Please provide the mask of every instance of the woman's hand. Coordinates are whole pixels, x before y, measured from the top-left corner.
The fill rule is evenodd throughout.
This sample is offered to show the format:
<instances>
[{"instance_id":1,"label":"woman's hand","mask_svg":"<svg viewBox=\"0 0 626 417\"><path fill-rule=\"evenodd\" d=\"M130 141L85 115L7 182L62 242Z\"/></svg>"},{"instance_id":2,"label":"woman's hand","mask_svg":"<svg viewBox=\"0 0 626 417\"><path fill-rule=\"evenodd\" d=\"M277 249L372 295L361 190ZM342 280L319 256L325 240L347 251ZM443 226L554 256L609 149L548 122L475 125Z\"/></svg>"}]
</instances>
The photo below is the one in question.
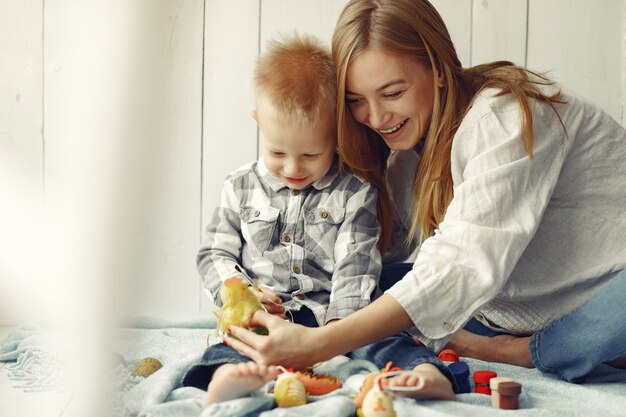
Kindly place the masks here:
<instances>
[{"instance_id":1,"label":"woman's hand","mask_svg":"<svg viewBox=\"0 0 626 417\"><path fill-rule=\"evenodd\" d=\"M312 328L290 323L274 315L261 311L255 312L250 326L263 326L268 329L270 335L262 336L242 328L233 326L228 331L237 338L227 337L225 343L261 365L281 365L297 369L301 369L321 361L327 360L336 355L342 354L410 328L413 323L400 304L391 296L384 294L368 306L330 325Z\"/></svg>"},{"instance_id":2,"label":"woman's hand","mask_svg":"<svg viewBox=\"0 0 626 417\"><path fill-rule=\"evenodd\" d=\"M287 319L284 306L282 306L282 301L278 294L272 290L268 288L260 286L256 287L248 287L252 291L261 303L266 311L271 314L279 317L283 319Z\"/></svg>"},{"instance_id":3,"label":"woman's hand","mask_svg":"<svg viewBox=\"0 0 626 417\"><path fill-rule=\"evenodd\" d=\"M323 350L323 338L316 337L317 332L324 328L311 328L296 324L290 323L274 315L257 310L250 325L267 327L269 336L263 336L239 327L233 326L228 331L237 338L229 337L225 339L226 344L249 358L262 365L280 365L297 369L302 369L322 360L329 359L332 355L325 357Z\"/></svg>"}]
</instances>

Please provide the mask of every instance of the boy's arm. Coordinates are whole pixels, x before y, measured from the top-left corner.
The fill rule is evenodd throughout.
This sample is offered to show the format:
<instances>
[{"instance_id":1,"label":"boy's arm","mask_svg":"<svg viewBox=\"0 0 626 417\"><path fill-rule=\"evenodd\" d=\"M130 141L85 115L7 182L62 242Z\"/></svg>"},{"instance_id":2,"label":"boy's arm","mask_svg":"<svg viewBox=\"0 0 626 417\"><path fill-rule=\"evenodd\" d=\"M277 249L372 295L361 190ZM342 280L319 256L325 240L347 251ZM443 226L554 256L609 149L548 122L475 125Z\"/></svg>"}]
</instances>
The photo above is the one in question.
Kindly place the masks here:
<instances>
[{"instance_id":1,"label":"boy's arm","mask_svg":"<svg viewBox=\"0 0 626 417\"><path fill-rule=\"evenodd\" d=\"M330 302L326 317L326 323L345 317L369 304L373 292L377 285L382 266L378 242L380 231L377 215L377 191L368 183L363 182L359 188L346 202L346 213L345 218L339 229L334 249L335 263L335 270L332 277Z\"/></svg>"},{"instance_id":2,"label":"boy's arm","mask_svg":"<svg viewBox=\"0 0 626 417\"><path fill-rule=\"evenodd\" d=\"M224 184L219 205L214 211L211 221L206 227L201 246L197 258L197 267L203 281L204 287L210 294L215 304L221 306L221 301L219 294L224 280L235 275L240 275L235 267L239 267L242 247L240 212L240 202L235 192L235 188L229 177Z\"/></svg>"}]
</instances>

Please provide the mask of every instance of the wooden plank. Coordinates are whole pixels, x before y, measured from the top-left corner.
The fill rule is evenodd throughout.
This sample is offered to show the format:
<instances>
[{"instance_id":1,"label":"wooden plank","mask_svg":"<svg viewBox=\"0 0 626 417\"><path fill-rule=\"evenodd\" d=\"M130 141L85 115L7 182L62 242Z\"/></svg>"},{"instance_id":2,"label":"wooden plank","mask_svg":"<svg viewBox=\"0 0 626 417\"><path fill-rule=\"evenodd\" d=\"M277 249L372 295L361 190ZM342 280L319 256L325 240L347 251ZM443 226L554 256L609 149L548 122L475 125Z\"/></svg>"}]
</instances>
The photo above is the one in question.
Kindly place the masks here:
<instances>
[{"instance_id":1,"label":"wooden plank","mask_svg":"<svg viewBox=\"0 0 626 417\"><path fill-rule=\"evenodd\" d=\"M621 118L622 126L626 127L626 1L623 1L624 5L623 6L622 31L622 37L623 41L622 45L622 95Z\"/></svg>"},{"instance_id":2,"label":"wooden plank","mask_svg":"<svg viewBox=\"0 0 626 417\"><path fill-rule=\"evenodd\" d=\"M607 0L602 2L602 8L597 3L584 0L529 0L528 67L541 71L550 71L550 75L562 84L565 88L573 90L601 107L617 120L621 120L623 99L621 89L615 87L623 84L622 66L623 48L624 0Z\"/></svg>"},{"instance_id":3,"label":"wooden plank","mask_svg":"<svg viewBox=\"0 0 626 417\"><path fill-rule=\"evenodd\" d=\"M2 270L0 277L0 325L15 324L38 313L37 304L33 302L33 294L31 289L37 285L32 279L33 256L36 252L41 235L40 216L43 199L43 145L42 128L43 122L42 103L43 97L42 40L43 0L10 1L2 0L0 5L0 197L0 263Z\"/></svg>"},{"instance_id":4,"label":"wooden plank","mask_svg":"<svg viewBox=\"0 0 626 417\"><path fill-rule=\"evenodd\" d=\"M202 60L202 0L157 2L142 0L108 2L73 0L46 0L46 140L47 176L54 177L45 194L54 207L77 218L64 220L60 224L69 226L72 238L60 254L72 260L71 267L60 266L61 271L70 273L70 282L104 305L102 290L113 292L116 303L105 307L109 312L176 317L198 314L198 295L195 269L190 259L197 246L200 206L200 164Z\"/></svg>"},{"instance_id":5,"label":"wooden plank","mask_svg":"<svg viewBox=\"0 0 626 417\"><path fill-rule=\"evenodd\" d=\"M45 273L39 283L38 294L47 320L64 320L74 317L93 319L92 310L84 309L79 316L76 311L87 305L95 306L101 295L103 264L110 261L102 250L109 239L104 231L110 224L105 213L109 208L106 199L111 199L109 179L112 175L113 151L117 139L114 133L111 94L114 84L110 78L110 69L113 53L111 30L112 5L90 0L82 2L78 0L45 0L44 50L44 114L45 164L46 234L51 240L43 260Z\"/></svg>"},{"instance_id":6,"label":"wooden plank","mask_svg":"<svg viewBox=\"0 0 626 417\"><path fill-rule=\"evenodd\" d=\"M457 54L463 66L466 67L472 65L471 47L472 43L471 34L472 36L472 0L432 0L431 2L441 15L450 33L451 38L455 46Z\"/></svg>"},{"instance_id":7,"label":"wooden plank","mask_svg":"<svg viewBox=\"0 0 626 417\"><path fill-rule=\"evenodd\" d=\"M338 18L348 0L320 0L313 2L309 0L266 0L261 2L262 6L261 15L261 50L263 50L268 40L291 34L295 31L315 35L330 47L332 36Z\"/></svg>"},{"instance_id":8,"label":"wooden plank","mask_svg":"<svg viewBox=\"0 0 626 417\"><path fill-rule=\"evenodd\" d=\"M121 55L119 71L122 88L125 93L122 100L125 117L121 124L121 133L125 143L123 150L127 164L123 167L126 191L123 198L128 197L126 223L134 231L128 249L132 255L128 262L128 278L135 283L127 294L127 303L132 314L178 317L185 317L198 314L199 299L197 274L192 259L197 247L201 205L202 94L203 0L183 1L117 0L115 21L116 37L115 48Z\"/></svg>"},{"instance_id":9,"label":"wooden plank","mask_svg":"<svg viewBox=\"0 0 626 417\"><path fill-rule=\"evenodd\" d=\"M257 127L250 114L255 105L253 86L253 70L259 49L259 1L237 1L206 1L204 43L204 100L203 113L202 190L202 226L207 224L219 199L225 177L240 166L257 158ZM214 307L204 292L198 275L195 271L196 287L201 295L200 301L202 314L208 314ZM195 247L188 255L191 264L194 264L201 232L199 227L196 233L197 239ZM236 24L232 23L236 15Z\"/></svg>"},{"instance_id":10,"label":"wooden plank","mask_svg":"<svg viewBox=\"0 0 626 417\"><path fill-rule=\"evenodd\" d=\"M472 17L472 42L471 47L472 65L501 60L508 60L524 67L526 62L527 0L477 0L473 2Z\"/></svg>"},{"instance_id":11,"label":"wooden plank","mask_svg":"<svg viewBox=\"0 0 626 417\"><path fill-rule=\"evenodd\" d=\"M262 5L261 20L261 49L267 40L282 34L288 34L296 30L300 32L314 34L330 45L333 31L338 17L343 8L347 4L347 0L320 0L313 2L306 0L263 0ZM465 66L469 65L470 61L471 20L472 0L433 0L432 2L444 19L456 48L459 57Z\"/></svg>"}]
</instances>

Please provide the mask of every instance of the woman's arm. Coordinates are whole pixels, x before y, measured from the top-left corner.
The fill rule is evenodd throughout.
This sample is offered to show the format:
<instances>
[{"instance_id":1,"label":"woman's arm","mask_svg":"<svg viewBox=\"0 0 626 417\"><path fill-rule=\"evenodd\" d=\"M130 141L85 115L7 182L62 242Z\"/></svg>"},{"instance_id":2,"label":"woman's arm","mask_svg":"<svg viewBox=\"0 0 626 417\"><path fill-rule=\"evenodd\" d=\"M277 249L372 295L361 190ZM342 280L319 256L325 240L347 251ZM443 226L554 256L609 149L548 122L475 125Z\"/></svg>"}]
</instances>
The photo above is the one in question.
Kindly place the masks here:
<instances>
[{"instance_id":1,"label":"woman's arm","mask_svg":"<svg viewBox=\"0 0 626 417\"><path fill-rule=\"evenodd\" d=\"M225 341L228 345L260 364L278 364L299 369L353 350L412 327L413 323L399 303L392 297L385 294L368 306L329 326L310 328L287 322L264 312L257 312L254 317L254 323L266 327L270 334L264 337L242 328L232 327L230 331L237 339L228 336Z\"/></svg>"}]
</instances>

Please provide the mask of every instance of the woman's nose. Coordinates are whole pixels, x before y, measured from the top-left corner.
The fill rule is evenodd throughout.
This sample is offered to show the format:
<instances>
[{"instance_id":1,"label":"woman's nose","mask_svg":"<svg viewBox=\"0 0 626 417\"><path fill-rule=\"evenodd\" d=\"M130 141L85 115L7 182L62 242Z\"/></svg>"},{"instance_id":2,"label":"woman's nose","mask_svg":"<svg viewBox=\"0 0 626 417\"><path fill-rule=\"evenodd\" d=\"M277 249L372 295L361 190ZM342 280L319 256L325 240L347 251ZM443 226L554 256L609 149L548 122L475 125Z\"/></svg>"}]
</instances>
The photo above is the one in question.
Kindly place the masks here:
<instances>
[{"instance_id":1,"label":"woman's nose","mask_svg":"<svg viewBox=\"0 0 626 417\"><path fill-rule=\"evenodd\" d=\"M372 104L369 109L369 121L370 126L376 129L379 129L387 127L386 125L390 119L390 113L384 107L380 105Z\"/></svg>"}]
</instances>

